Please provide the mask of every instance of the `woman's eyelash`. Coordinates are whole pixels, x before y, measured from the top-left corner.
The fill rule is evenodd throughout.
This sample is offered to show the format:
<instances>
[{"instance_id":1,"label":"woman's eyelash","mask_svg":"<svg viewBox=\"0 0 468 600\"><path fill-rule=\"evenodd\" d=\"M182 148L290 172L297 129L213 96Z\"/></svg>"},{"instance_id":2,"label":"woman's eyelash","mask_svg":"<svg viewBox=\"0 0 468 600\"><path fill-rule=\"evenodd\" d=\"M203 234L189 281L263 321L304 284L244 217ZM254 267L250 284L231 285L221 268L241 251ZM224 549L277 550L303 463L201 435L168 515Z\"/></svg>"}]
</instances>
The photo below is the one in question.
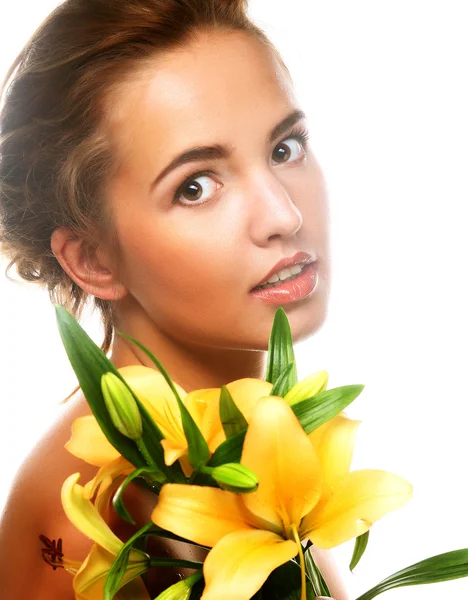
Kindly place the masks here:
<instances>
[{"instance_id":1,"label":"woman's eyelash","mask_svg":"<svg viewBox=\"0 0 468 600\"><path fill-rule=\"evenodd\" d=\"M308 150L308 141L310 138L310 133L303 127L298 127L293 129L290 133L277 144L278 145L289 139L294 139L300 142L306 154ZM192 173L185 179L175 192L172 202L174 204L178 203L180 195L185 185L194 179L206 175L210 175L212 171L207 171L205 170ZM204 204L204 202L198 203L194 202L193 205L195 206ZM191 206L185 204L183 206Z\"/></svg>"},{"instance_id":2,"label":"woman's eyelash","mask_svg":"<svg viewBox=\"0 0 468 600\"><path fill-rule=\"evenodd\" d=\"M308 141L310 138L310 134L306 128L302 127L298 127L300 128L293 129L289 135L281 141L284 141L291 138L295 139L301 143L307 152L308 146ZM283 142L278 142L281 143Z\"/></svg>"}]
</instances>

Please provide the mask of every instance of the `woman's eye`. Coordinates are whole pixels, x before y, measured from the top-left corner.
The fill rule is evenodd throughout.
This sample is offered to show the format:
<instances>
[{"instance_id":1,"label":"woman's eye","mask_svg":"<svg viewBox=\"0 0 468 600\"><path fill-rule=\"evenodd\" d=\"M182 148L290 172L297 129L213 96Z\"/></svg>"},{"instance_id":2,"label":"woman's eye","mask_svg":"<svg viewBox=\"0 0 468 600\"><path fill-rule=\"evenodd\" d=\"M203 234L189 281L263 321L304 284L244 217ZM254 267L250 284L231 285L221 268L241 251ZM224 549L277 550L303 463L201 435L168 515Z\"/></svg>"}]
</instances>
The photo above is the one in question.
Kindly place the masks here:
<instances>
[{"instance_id":1,"label":"woman's eye","mask_svg":"<svg viewBox=\"0 0 468 600\"><path fill-rule=\"evenodd\" d=\"M199 174L195 174L186 179L177 190L173 199L173 203L181 202L181 204L188 205L197 204L195 205L204 204L216 192L218 185L208 173L201 173Z\"/></svg>"},{"instance_id":2,"label":"woman's eye","mask_svg":"<svg viewBox=\"0 0 468 600\"><path fill-rule=\"evenodd\" d=\"M198 206L207 203L216 192L220 185L213 178L211 172L205 171L190 175L179 187L176 191L172 201L173 204L181 203L186 206ZM310 138L308 132L303 129L292 132L289 137L277 144L273 152L276 162L282 163L289 162L294 162L305 157L308 147L307 140Z\"/></svg>"},{"instance_id":3,"label":"woman's eye","mask_svg":"<svg viewBox=\"0 0 468 600\"><path fill-rule=\"evenodd\" d=\"M276 162L282 163L289 162L293 162L301 157L301 155L305 154L305 140L297 139L297 137L291 136L277 145L273 152Z\"/></svg>"}]
</instances>

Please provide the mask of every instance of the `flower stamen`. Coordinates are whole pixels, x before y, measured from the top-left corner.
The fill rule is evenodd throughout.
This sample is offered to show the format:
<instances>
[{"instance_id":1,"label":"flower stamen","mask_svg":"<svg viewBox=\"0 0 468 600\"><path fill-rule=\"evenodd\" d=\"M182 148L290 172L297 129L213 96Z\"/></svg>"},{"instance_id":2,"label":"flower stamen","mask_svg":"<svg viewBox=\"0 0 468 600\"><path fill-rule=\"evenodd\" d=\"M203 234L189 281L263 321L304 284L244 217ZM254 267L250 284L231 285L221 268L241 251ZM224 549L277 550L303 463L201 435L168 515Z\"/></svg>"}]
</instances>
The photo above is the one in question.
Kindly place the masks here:
<instances>
[{"instance_id":1,"label":"flower stamen","mask_svg":"<svg viewBox=\"0 0 468 600\"><path fill-rule=\"evenodd\" d=\"M40 533L39 538L45 547L41 549L42 556L43 560L55 570L58 568L62 568L70 573L75 574L80 568L82 563L78 561L73 561L65 558L62 549L62 539L60 538L56 541L48 538L44 535Z\"/></svg>"},{"instance_id":2,"label":"flower stamen","mask_svg":"<svg viewBox=\"0 0 468 600\"><path fill-rule=\"evenodd\" d=\"M296 525L292 524L290 528L297 546L298 547L300 564L301 574L301 600L307 600L306 593L306 578L305 563L303 549L297 530Z\"/></svg>"}]
</instances>

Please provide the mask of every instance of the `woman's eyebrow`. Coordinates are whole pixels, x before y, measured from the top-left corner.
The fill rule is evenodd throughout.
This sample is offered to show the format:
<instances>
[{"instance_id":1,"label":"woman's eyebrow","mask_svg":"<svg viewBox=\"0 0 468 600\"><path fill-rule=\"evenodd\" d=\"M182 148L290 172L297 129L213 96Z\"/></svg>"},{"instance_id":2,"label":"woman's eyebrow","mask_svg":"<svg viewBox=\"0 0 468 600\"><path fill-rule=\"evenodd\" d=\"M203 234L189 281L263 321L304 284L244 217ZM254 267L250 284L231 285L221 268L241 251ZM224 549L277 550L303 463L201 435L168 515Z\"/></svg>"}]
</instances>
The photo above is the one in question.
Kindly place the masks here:
<instances>
[{"instance_id":1,"label":"woman's eyebrow","mask_svg":"<svg viewBox=\"0 0 468 600\"><path fill-rule=\"evenodd\" d=\"M198 146L183 152L174 158L160 173L151 185L150 191L165 177L174 169L184 164L191 162L216 159L221 159L229 157L232 152L232 148L228 146L217 144L209 146ZM299 109L295 109L273 128L267 136L266 142L270 143L293 126L298 121L306 117L305 113Z\"/></svg>"}]
</instances>

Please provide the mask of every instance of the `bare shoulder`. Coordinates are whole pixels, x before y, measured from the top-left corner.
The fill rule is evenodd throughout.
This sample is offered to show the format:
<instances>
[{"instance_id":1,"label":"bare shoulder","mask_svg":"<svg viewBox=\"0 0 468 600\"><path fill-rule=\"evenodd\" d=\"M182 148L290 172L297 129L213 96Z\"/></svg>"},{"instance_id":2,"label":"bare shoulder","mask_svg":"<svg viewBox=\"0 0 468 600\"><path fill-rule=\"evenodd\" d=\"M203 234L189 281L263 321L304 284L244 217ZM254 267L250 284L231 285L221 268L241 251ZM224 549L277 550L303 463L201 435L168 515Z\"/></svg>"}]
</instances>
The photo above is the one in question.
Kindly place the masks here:
<instances>
[{"instance_id":1,"label":"bare shoulder","mask_svg":"<svg viewBox=\"0 0 468 600\"><path fill-rule=\"evenodd\" d=\"M61 507L60 494L62 483L71 474L79 471L82 475L81 481L85 482L93 477L97 469L76 458L65 450L64 445L71 436L71 426L74 419L91 412L80 390L72 398L63 409L60 416L27 457L17 474L0 521L0 567L1 597L6 600L33 597L37 600L72 600L71 575L62 569L54 570L42 560L41 549L44 545L39 538L41 534L50 539L62 538L65 557L75 560L83 560L90 551L91 541L79 533L68 520Z\"/></svg>"}]
</instances>

